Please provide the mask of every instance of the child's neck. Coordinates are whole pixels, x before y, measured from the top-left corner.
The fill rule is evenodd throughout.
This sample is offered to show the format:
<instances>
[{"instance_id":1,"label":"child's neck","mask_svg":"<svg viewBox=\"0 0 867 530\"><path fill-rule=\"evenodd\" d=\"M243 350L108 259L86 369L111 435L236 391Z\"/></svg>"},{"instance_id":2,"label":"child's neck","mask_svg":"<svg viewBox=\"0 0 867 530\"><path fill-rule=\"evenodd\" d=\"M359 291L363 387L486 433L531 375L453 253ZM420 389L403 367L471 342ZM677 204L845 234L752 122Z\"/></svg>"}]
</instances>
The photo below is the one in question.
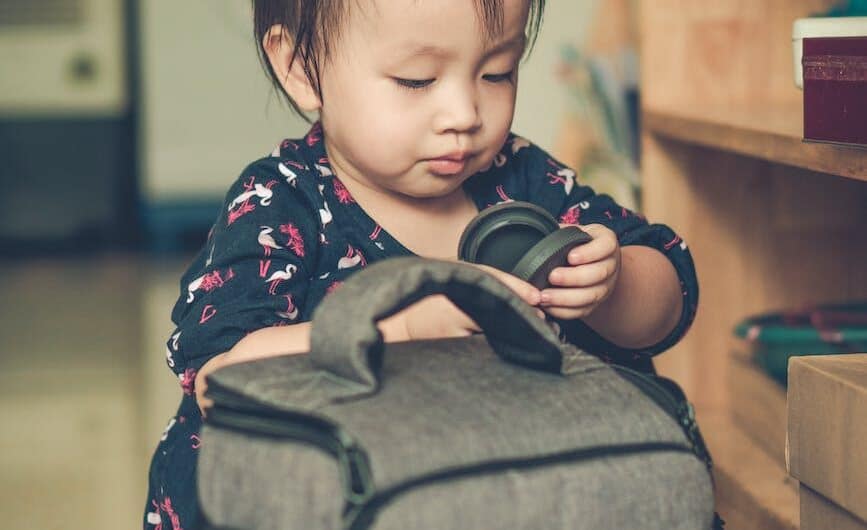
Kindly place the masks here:
<instances>
[{"instance_id":1,"label":"child's neck","mask_svg":"<svg viewBox=\"0 0 867 530\"><path fill-rule=\"evenodd\" d=\"M373 186L361 180L345 174L341 175L339 168L332 162L332 169L361 208L385 230L408 249L419 256L443 259L456 259L458 243L463 230L469 222L479 212L474 203L461 186L446 196L427 198L416 198Z\"/></svg>"}]
</instances>

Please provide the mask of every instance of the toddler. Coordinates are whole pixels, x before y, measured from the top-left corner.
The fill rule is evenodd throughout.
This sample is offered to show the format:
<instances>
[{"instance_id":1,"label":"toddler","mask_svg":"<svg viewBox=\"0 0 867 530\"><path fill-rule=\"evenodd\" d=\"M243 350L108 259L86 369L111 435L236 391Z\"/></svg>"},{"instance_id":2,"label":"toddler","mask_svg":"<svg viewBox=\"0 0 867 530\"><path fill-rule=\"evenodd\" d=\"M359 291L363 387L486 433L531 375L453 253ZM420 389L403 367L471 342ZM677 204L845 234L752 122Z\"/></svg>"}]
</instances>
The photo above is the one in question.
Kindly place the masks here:
<instances>
[{"instance_id":1,"label":"toddler","mask_svg":"<svg viewBox=\"0 0 867 530\"><path fill-rule=\"evenodd\" d=\"M559 326L563 337L608 360L650 367L650 357L674 344L687 329L695 313L698 292L692 261L684 243L666 226L654 225L581 184L580 178L530 142L511 133L520 60L535 39L545 0L254 0L255 35L272 81L297 112L318 118L304 138L282 141L269 156L251 163L232 186L205 245L184 276L172 319L177 326L167 342L167 363L180 379L184 394L178 411L161 438L151 465L145 529L192 529L203 525L196 498L196 466L202 410L207 411L204 375L221 366L262 357L308 351L310 317L320 301L352 274L373 262L407 254L454 261L462 229L482 210L507 200L529 201L545 209L565 224L579 224L594 240L569 252L568 265L551 272L549 288L539 290L507 273L486 269ZM479 331L475 324L442 296L430 297L380 323L385 341L463 336Z\"/></svg>"}]
</instances>

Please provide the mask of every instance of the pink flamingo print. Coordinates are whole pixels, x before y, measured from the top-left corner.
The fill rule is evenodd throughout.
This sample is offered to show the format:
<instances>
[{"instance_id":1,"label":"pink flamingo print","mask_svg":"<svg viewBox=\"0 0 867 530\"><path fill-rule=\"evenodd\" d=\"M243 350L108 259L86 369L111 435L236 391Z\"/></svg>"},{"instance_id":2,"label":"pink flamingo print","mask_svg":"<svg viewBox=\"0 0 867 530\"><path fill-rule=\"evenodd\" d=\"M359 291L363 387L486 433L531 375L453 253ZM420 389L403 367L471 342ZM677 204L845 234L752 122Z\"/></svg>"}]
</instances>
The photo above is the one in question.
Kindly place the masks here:
<instances>
[{"instance_id":1,"label":"pink flamingo print","mask_svg":"<svg viewBox=\"0 0 867 530\"><path fill-rule=\"evenodd\" d=\"M249 203L249 201L245 201L238 209L233 211L229 212L228 216L227 225L231 225L239 218L255 210L255 205Z\"/></svg>"},{"instance_id":2,"label":"pink flamingo print","mask_svg":"<svg viewBox=\"0 0 867 530\"><path fill-rule=\"evenodd\" d=\"M549 183L553 185L558 183L564 185L565 194L568 195L574 187L576 174L571 169L559 166L553 161L549 159L547 163L557 169L555 173L547 172L547 175L550 179Z\"/></svg>"},{"instance_id":3,"label":"pink flamingo print","mask_svg":"<svg viewBox=\"0 0 867 530\"><path fill-rule=\"evenodd\" d=\"M280 226L279 229L280 233L290 236L286 244L297 256L304 257L305 253L304 241L299 229L294 224L288 223Z\"/></svg>"},{"instance_id":4,"label":"pink flamingo print","mask_svg":"<svg viewBox=\"0 0 867 530\"><path fill-rule=\"evenodd\" d=\"M274 230L273 228L266 226L260 226L261 230L257 238L258 243L263 247L265 257L270 257L272 249L280 249L284 248L277 243L271 234Z\"/></svg>"},{"instance_id":5,"label":"pink flamingo print","mask_svg":"<svg viewBox=\"0 0 867 530\"><path fill-rule=\"evenodd\" d=\"M201 446L201 439L197 434L193 434L190 436L190 440L192 440L191 448L195 450L199 449Z\"/></svg>"},{"instance_id":6,"label":"pink flamingo print","mask_svg":"<svg viewBox=\"0 0 867 530\"><path fill-rule=\"evenodd\" d=\"M171 499L166 496L161 506L162 510L168 515L172 526L172 530L183 530L181 526L179 516L175 512L172 506Z\"/></svg>"},{"instance_id":7,"label":"pink flamingo print","mask_svg":"<svg viewBox=\"0 0 867 530\"><path fill-rule=\"evenodd\" d=\"M199 323L200 325L204 324L215 316L217 312L216 308L212 305L208 304L203 308Z\"/></svg>"},{"instance_id":8,"label":"pink flamingo print","mask_svg":"<svg viewBox=\"0 0 867 530\"><path fill-rule=\"evenodd\" d=\"M321 122L316 122L313 126L308 133L306 137L306 141L308 146L312 147L321 140L322 130Z\"/></svg>"},{"instance_id":9,"label":"pink flamingo print","mask_svg":"<svg viewBox=\"0 0 867 530\"><path fill-rule=\"evenodd\" d=\"M509 202L513 202L513 199L508 196L505 191L503 185L498 185L496 188L497 193L502 200L497 204L500 204Z\"/></svg>"},{"instance_id":10,"label":"pink flamingo print","mask_svg":"<svg viewBox=\"0 0 867 530\"><path fill-rule=\"evenodd\" d=\"M195 389L194 387L197 371L191 368L186 368L183 374L179 374L179 378L182 389L185 395L192 395Z\"/></svg>"},{"instance_id":11,"label":"pink flamingo print","mask_svg":"<svg viewBox=\"0 0 867 530\"><path fill-rule=\"evenodd\" d=\"M234 272L232 268L229 268L226 273L226 277L222 278L222 273L218 270L213 271L202 276L192 281L187 288L188 292L187 303L192 303L195 298L195 291L200 289L206 292L222 287L225 283L234 278Z\"/></svg>"},{"instance_id":12,"label":"pink flamingo print","mask_svg":"<svg viewBox=\"0 0 867 530\"><path fill-rule=\"evenodd\" d=\"M294 303L292 295L283 295L287 300L287 308L285 311L277 312L276 313L279 317L290 320L296 320L299 314L299 310Z\"/></svg>"},{"instance_id":13,"label":"pink flamingo print","mask_svg":"<svg viewBox=\"0 0 867 530\"><path fill-rule=\"evenodd\" d=\"M340 180L335 178L333 182L334 184L334 193L338 200L342 204L348 204L356 202L348 190L345 186Z\"/></svg>"},{"instance_id":14,"label":"pink flamingo print","mask_svg":"<svg viewBox=\"0 0 867 530\"><path fill-rule=\"evenodd\" d=\"M682 241L680 237L676 235L675 235L674 239L671 241L665 244L664 247L665 250L669 250Z\"/></svg>"},{"instance_id":15,"label":"pink flamingo print","mask_svg":"<svg viewBox=\"0 0 867 530\"><path fill-rule=\"evenodd\" d=\"M580 216L580 206L576 204L571 207L562 215L560 219L560 223L567 224L575 225L579 224Z\"/></svg>"},{"instance_id":16,"label":"pink flamingo print","mask_svg":"<svg viewBox=\"0 0 867 530\"><path fill-rule=\"evenodd\" d=\"M380 225L376 225L376 226L373 232L369 235L369 239L373 241L377 240L380 234L382 229Z\"/></svg>"},{"instance_id":17,"label":"pink flamingo print","mask_svg":"<svg viewBox=\"0 0 867 530\"><path fill-rule=\"evenodd\" d=\"M366 266L366 260L361 252L350 245L348 245L347 254L338 261L338 269L340 270L354 267L360 265L363 267Z\"/></svg>"},{"instance_id":18,"label":"pink flamingo print","mask_svg":"<svg viewBox=\"0 0 867 530\"><path fill-rule=\"evenodd\" d=\"M245 192L241 193L231 201L227 209L230 212L239 205L254 197L260 198L259 204L265 207L269 205L273 195L272 188L278 182L275 180L271 180L264 185L255 183L255 177L251 175L249 182L244 184Z\"/></svg>"},{"instance_id":19,"label":"pink flamingo print","mask_svg":"<svg viewBox=\"0 0 867 530\"><path fill-rule=\"evenodd\" d=\"M293 264L288 264L284 270L274 272L271 276L266 279L266 283L270 283L269 294L274 295L276 294L276 290L280 283L283 281L291 279L297 270L297 266Z\"/></svg>"},{"instance_id":20,"label":"pink flamingo print","mask_svg":"<svg viewBox=\"0 0 867 530\"><path fill-rule=\"evenodd\" d=\"M255 204L251 204L251 200L255 197L259 199L259 204L265 207L269 206L273 195L272 187L278 182L275 180L270 181L264 185L255 183L255 176L251 176L248 182L243 185L246 191L240 194L231 201L227 208L228 214L228 224L230 225L244 215L255 210Z\"/></svg>"},{"instance_id":21,"label":"pink flamingo print","mask_svg":"<svg viewBox=\"0 0 867 530\"><path fill-rule=\"evenodd\" d=\"M271 260L269 259L267 260L260 260L259 265L259 274L260 278L265 278L267 274L271 264Z\"/></svg>"}]
</instances>

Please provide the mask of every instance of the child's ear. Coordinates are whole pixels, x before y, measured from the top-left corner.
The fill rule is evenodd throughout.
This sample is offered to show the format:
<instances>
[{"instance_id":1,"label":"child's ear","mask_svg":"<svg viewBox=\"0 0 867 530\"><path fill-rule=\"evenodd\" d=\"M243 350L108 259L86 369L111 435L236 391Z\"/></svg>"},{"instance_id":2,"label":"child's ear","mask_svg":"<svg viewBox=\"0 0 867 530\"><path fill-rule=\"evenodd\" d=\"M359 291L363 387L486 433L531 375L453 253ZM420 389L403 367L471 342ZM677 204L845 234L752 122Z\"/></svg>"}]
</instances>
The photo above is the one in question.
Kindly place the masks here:
<instances>
[{"instance_id":1,"label":"child's ear","mask_svg":"<svg viewBox=\"0 0 867 530\"><path fill-rule=\"evenodd\" d=\"M268 30L263 38L263 47L272 68L283 88L300 109L306 112L314 112L319 110L322 102L305 74L300 55L291 64L294 47L291 37L282 25L274 25Z\"/></svg>"}]
</instances>

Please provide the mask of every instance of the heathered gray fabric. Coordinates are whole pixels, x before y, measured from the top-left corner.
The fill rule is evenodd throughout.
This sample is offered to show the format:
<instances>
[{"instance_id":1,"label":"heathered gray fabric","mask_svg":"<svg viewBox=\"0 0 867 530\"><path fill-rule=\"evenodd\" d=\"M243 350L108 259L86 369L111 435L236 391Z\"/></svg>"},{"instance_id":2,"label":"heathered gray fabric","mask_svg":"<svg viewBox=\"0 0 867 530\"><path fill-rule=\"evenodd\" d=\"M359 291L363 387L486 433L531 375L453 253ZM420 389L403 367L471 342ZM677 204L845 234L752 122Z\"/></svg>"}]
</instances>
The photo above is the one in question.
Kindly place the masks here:
<instances>
[{"instance_id":1,"label":"heathered gray fabric","mask_svg":"<svg viewBox=\"0 0 867 530\"><path fill-rule=\"evenodd\" d=\"M315 347L372 347L380 340L370 329L383 306L400 307L401 303L357 298L359 280L390 283L374 274L381 272L416 286L424 282L426 292L441 292L443 286L466 307L497 307L498 314L484 323L489 335L494 331L496 352L483 337L386 345L371 364L363 351L355 350L345 371L341 355L286 356L223 368L209 378L211 388L225 390L270 407L328 418L357 440L368 455L377 492L428 473L502 459L527 459L583 448L634 443L665 442L688 448L688 440L676 421L610 367L575 348L557 344L552 332L502 285L462 272L467 268L415 262L403 262L398 271L378 264L352 278L338 291L353 294L336 307L338 312L354 314L359 321L345 321L333 340L314 330ZM709 473L693 454L668 452L608 458L453 481L408 492L384 509L375 528L584 528L710 529L714 509ZM334 459L310 447L288 441L282 443L210 427L204 430L198 478L204 512L214 523L241 528L339 528L342 488ZM538 364L520 351L542 343L546 361ZM376 296L412 297L415 290L372 290ZM514 363L527 363L546 370L557 364L566 373L532 370ZM550 363L552 354L564 353L568 362ZM531 341L515 338L514 329L534 336ZM325 313L318 312L313 329L320 329ZM366 311L345 307L369 304Z\"/></svg>"},{"instance_id":2,"label":"heathered gray fabric","mask_svg":"<svg viewBox=\"0 0 867 530\"><path fill-rule=\"evenodd\" d=\"M479 324L498 353L509 360L541 369L562 372L563 355L570 357L578 354L575 349L562 344L552 330L537 317L534 310L516 296L508 287L476 267L470 265L408 257L387 260L356 274L336 292L326 297L314 313L314 327L311 333L311 357L313 365L375 390L376 375L369 365L369 356L378 354L382 347L381 336L376 327L376 322L431 294L444 294Z\"/></svg>"}]
</instances>

